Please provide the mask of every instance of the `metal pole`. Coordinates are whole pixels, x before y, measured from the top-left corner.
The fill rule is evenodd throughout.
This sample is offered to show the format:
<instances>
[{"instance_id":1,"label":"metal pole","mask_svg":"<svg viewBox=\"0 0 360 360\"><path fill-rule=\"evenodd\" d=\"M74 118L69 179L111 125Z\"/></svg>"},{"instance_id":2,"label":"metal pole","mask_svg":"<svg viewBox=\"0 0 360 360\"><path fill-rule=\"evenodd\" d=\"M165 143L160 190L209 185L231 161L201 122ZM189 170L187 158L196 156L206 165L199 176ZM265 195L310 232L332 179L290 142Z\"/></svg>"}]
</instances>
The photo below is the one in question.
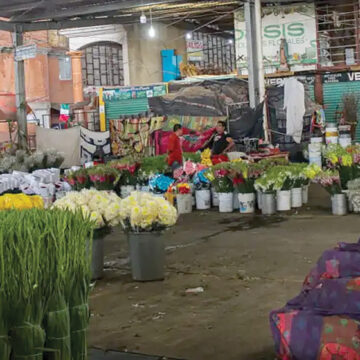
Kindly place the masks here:
<instances>
[{"instance_id":1,"label":"metal pole","mask_svg":"<svg viewBox=\"0 0 360 360\"><path fill-rule=\"evenodd\" d=\"M262 13L261 0L255 0L254 13L256 33L257 55L257 61L258 83L258 89L259 103L264 102L263 113L263 119L264 139L266 143L269 143L268 113L267 108L266 94L265 85L265 75L263 61L262 33Z\"/></svg>"},{"instance_id":2,"label":"metal pole","mask_svg":"<svg viewBox=\"0 0 360 360\"><path fill-rule=\"evenodd\" d=\"M264 67L263 63L262 30L262 15L261 0L255 0L254 12L256 40L257 64L258 83L259 95L259 102L261 103L265 98L265 90Z\"/></svg>"},{"instance_id":3,"label":"metal pole","mask_svg":"<svg viewBox=\"0 0 360 360\"><path fill-rule=\"evenodd\" d=\"M15 52L14 55L15 82L16 102L17 113L18 135L18 143L19 147L23 149L27 149L27 120L26 107L25 84L25 77L24 60L17 61L15 58ZM21 27L16 27L15 31L13 34L13 44L15 49L19 46L23 45L23 33Z\"/></svg>"},{"instance_id":4,"label":"metal pole","mask_svg":"<svg viewBox=\"0 0 360 360\"><path fill-rule=\"evenodd\" d=\"M244 4L244 9L246 28L247 51L248 65L248 77L249 97L250 107L255 108L258 103L258 80L257 73L258 75L257 66L257 51L256 36L254 24L255 19L254 16L254 7L253 2L249 1Z\"/></svg>"}]
</instances>

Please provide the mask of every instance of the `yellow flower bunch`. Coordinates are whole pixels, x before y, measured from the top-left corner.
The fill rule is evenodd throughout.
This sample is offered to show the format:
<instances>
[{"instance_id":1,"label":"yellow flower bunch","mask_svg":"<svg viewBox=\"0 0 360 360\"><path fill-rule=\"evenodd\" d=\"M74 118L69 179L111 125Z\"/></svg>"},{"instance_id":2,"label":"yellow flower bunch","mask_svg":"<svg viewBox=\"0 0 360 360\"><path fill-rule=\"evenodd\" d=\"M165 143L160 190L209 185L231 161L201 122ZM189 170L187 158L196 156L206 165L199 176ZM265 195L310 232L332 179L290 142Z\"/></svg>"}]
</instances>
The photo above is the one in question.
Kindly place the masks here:
<instances>
[{"instance_id":1,"label":"yellow flower bunch","mask_svg":"<svg viewBox=\"0 0 360 360\"><path fill-rule=\"evenodd\" d=\"M305 177L309 179L310 180L312 180L320 174L322 170L317 164L313 164L306 166L303 172L304 172Z\"/></svg>"},{"instance_id":2,"label":"yellow flower bunch","mask_svg":"<svg viewBox=\"0 0 360 360\"><path fill-rule=\"evenodd\" d=\"M336 165L339 161L339 159L337 155L333 153L332 153L328 155L329 161L334 165Z\"/></svg>"},{"instance_id":3,"label":"yellow flower bunch","mask_svg":"<svg viewBox=\"0 0 360 360\"><path fill-rule=\"evenodd\" d=\"M213 164L211 158L211 150L208 148L203 151L201 155L201 164L207 166L212 166Z\"/></svg>"},{"instance_id":4,"label":"yellow flower bunch","mask_svg":"<svg viewBox=\"0 0 360 360\"><path fill-rule=\"evenodd\" d=\"M121 215L124 225L128 222L133 230L139 229L144 230L152 230L157 227L169 227L175 225L177 218L177 211L170 203L163 198L152 195L148 193L138 192L133 192L132 194L121 202Z\"/></svg>"},{"instance_id":5,"label":"yellow flower bunch","mask_svg":"<svg viewBox=\"0 0 360 360\"><path fill-rule=\"evenodd\" d=\"M30 196L23 194L6 194L0 197L0 210L6 210L15 209L20 210L36 208L43 209L44 205L43 199L39 196Z\"/></svg>"},{"instance_id":6,"label":"yellow flower bunch","mask_svg":"<svg viewBox=\"0 0 360 360\"><path fill-rule=\"evenodd\" d=\"M352 154L345 154L341 157L342 165L345 166L352 166L353 164L353 159L351 155Z\"/></svg>"}]
</instances>

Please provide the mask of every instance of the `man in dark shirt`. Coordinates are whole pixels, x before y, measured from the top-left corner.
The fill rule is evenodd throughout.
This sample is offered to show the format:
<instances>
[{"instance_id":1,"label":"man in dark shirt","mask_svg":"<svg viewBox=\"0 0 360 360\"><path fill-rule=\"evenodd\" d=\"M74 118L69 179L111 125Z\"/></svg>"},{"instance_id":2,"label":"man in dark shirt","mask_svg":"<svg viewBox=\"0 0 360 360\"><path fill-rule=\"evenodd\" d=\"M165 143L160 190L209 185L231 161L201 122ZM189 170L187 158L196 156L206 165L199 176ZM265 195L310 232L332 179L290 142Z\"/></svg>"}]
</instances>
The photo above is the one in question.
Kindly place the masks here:
<instances>
[{"instance_id":1,"label":"man in dark shirt","mask_svg":"<svg viewBox=\"0 0 360 360\"><path fill-rule=\"evenodd\" d=\"M212 139L210 143L212 152L212 156L216 155L220 155L226 153L233 148L235 144L234 143L233 139L230 137L226 131L226 126L225 122L221 121L219 121L216 127L216 132L212 138Z\"/></svg>"}]
</instances>

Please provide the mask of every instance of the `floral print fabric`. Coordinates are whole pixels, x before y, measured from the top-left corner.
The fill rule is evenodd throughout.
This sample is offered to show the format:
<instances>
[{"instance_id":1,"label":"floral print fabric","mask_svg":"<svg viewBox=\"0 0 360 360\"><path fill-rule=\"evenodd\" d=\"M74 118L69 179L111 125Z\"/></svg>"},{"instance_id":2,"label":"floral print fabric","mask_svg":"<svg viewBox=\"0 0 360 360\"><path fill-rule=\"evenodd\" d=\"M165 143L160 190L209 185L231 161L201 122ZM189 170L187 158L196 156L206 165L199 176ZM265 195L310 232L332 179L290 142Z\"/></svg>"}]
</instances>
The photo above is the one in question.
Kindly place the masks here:
<instances>
[{"instance_id":1,"label":"floral print fabric","mask_svg":"<svg viewBox=\"0 0 360 360\"><path fill-rule=\"evenodd\" d=\"M324 252L316 266L306 278L301 293L296 297L288 302L282 310L273 311L270 315L270 324L278 358L284 360L360 360L360 242L356 244L339 244L335 249Z\"/></svg>"}]
</instances>

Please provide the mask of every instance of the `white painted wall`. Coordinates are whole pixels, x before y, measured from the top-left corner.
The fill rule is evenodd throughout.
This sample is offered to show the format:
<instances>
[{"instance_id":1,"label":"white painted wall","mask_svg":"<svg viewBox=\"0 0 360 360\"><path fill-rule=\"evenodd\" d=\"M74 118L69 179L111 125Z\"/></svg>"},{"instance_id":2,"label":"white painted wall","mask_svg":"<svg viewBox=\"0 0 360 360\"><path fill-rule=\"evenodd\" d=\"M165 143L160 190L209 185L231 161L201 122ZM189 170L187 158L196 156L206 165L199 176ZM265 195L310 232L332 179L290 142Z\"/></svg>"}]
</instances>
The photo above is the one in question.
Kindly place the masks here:
<instances>
[{"instance_id":1,"label":"white painted wall","mask_svg":"<svg viewBox=\"0 0 360 360\"><path fill-rule=\"evenodd\" d=\"M70 50L78 50L83 47L96 42L109 41L117 43L122 45L123 53L124 84L126 86L130 85L129 57L128 52L128 46L127 33L123 26L116 24L112 25L96 26L92 27L78 28L66 30L61 30L60 34L65 36L69 38L69 42Z\"/></svg>"}]
</instances>

